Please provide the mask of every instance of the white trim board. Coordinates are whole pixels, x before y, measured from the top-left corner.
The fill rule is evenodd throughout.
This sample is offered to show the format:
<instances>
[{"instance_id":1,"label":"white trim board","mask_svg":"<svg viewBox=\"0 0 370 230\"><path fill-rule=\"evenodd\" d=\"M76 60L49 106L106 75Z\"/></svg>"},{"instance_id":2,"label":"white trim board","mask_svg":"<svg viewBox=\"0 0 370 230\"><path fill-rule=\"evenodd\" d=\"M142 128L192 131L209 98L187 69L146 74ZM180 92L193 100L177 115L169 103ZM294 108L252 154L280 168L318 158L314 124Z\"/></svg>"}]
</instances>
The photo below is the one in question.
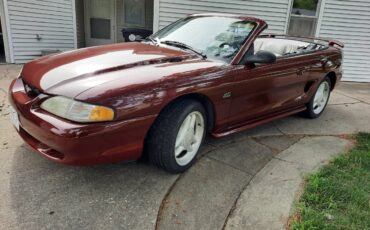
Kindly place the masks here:
<instances>
[{"instance_id":1,"label":"white trim board","mask_svg":"<svg viewBox=\"0 0 370 230\"><path fill-rule=\"evenodd\" d=\"M293 6L293 1L295 0L289 0L287 12L286 25L285 23L284 33L287 34L288 32L290 20L291 13Z\"/></svg>"},{"instance_id":2,"label":"white trim board","mask_svg":"<svg viewBox=\"0 0 370 230\"><path fill-rule=\"evenodd\" d=\"M75 0L73 0L71 1L72 7L72 13L73 25L74 41L74 49L77 49L78 47L77 29L77 25L76 12L76 4Z\"/></svg>"},{"instance_id":3,"label":"white trim board","mask_svg":"<svg viewBox=\"0 0 370 230\"><path fill-rule=\"evenodd\" d=\"M5 52L8 50L9 52L7 53L6 54L6 62L12 63L16 62L14 60L14 55L12 38L10 24L8 9L8 5L7 0L2 0L4 12L3 12L4 14L2 18L3 19L5 20L5 23L2 23L3 26L4 24L6 28L3 28L3 36L5 31L5 35L4 46L5 46L6 44L8 49L5 48L7 47L4 47Z\"/></svg>"},{"instance_id":4,"label":"white trim board","mask_svg":"<svg viewBox=\"0 0 370 230\"><path fill-rule=\"evenodd\" d=\"M160 4L160 0L154 0L153 11L153 33L157 32L159 29L159 16Z\"/></svg>"},{"instance_id":5,"label":"white trim board","mask_svg":"<svg viewBox=\"0 0 370 230\"><path fill-rule=\"evenodd\" d=\"M321 24L322 22L323 17L326 4L326 0L321 0L320 2L319 0L320 6L319 13L316 25L315 37L319 37L320 35Z\"/></svg>"}]
</instances>

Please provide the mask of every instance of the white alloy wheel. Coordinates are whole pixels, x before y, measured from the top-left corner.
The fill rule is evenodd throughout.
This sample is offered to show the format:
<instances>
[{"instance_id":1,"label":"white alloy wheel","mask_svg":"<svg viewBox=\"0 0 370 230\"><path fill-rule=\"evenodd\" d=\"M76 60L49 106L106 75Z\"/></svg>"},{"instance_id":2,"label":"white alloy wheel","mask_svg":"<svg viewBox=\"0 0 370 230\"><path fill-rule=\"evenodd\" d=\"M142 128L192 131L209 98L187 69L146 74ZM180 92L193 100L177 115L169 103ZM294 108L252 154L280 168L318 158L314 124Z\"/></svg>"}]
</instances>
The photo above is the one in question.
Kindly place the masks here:
<instances>
[{"instance_id":1,"label":"white alloy wheel","mask_svg":"<svg viewBox=\"0 0 370 230\"><path fill-rule=\"evenodd\" d=\"M196 155L198 151L202 141L205 130L205 124L203 116L199 111L195 111L188 114L181 125L176 138L175 147L175 158L178 165L184 166L191 162Z\"/></svg>"},{"instance_id":2,"label":"white alloy wheel","mask_svg":"<svg viewBox=\"0 0 370 230\"><path fill-rule=\"evenodd\" d=\"M327 81L323 81L318 88L314 97L313 106L313 112L316 114L320 114L324 109L326 105L329 98L330 90L330 86L328 82Z\"/></svg>"}]
</instances>

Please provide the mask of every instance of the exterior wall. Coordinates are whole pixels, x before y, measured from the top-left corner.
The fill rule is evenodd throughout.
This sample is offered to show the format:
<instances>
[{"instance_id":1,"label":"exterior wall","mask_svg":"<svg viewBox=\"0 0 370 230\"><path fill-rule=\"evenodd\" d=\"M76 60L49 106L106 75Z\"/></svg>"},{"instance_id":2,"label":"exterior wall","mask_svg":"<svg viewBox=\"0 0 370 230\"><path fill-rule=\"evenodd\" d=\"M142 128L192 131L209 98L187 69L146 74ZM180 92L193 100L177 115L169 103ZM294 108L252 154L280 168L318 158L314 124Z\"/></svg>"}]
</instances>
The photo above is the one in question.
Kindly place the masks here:
<instances>
[{"instance_id":1,"label":"exterior wall","mask_svg":"<svg viewBox=\"0 0 370 230\"><path fill-rule=\"evenodd\" d=\"M290 9L290 0L256 0L252 1L238 0L231 0L227 1L223 0L156 0L155 8L159 9L158 20L159 21L154 23L159 27L154 29L160 29L174 21L187 15L197 13L213 12L220 13L226 13L246 15L262 18L268 22L269 26L267 32L274 33L285 33L289 14L288 13Z\"/></svg>"},{"instance_id":2,"label":"exterior wall","mask_svg":"<svg viewBox=\"0 0 370 230\"><path fill-rule=\"evenodd\" d=\"M35 0L7 0L9 22L11 33L13 55L15 63L24 63L35 58L41 56L42 50L57 50L64 51L73 49L75 45L75 41L74 2L73 0L65 0L61 1L57 0L45 0L41 1ZM41 40L36 39L38 34L41 38Z\"/></svg>"},{"instance_id":3,"label":"exterior wall","mask_svg":"<svg viewBox=\"0 0 370 230\"><path fill-rule=\"evenodd\" d=\"M365 82L370 82L370 32L370 0L349 0L345 1L341 0L325 0L323 3L323 8L318 30L318 35L322 37L330 37L341 41L345 43L344 54L344 63L343 67L344 75L343 80Z\"/></svg>"},{"instance_id":4,"label":"exterior wall","mask_svg":"<svg viewBox=\"0 0 370 230\"><path fill-rule=\"evenodd\" d=\"M2 13L1 17L4 30L4 41L8 62L23 63L41 56L42 51L53 50L65 51L75 48L75 33L77 33L77 47L84 47L84 31L83 0L1 0L1 7ZM316 36L328 37L340 40L345 43L344 56L344 80L366 82L370 82L370 53L370 42L368 38L370 34L370 10L370 0L322 0ZM148 4L146 25L154 25L154 30L160 29L174 21L189 14L209 12L228 13L249 15L265 19L269 25L267 32L276 33L285 33L287 26L292 0L256 0L252 1L238 0L154 0L154 23L153 20L151 0L146 0ZM116 32L118 42L123 41L120 30L126 25L123 19L123 0L116 0L117 15ZM36 39L39 34L41 40Z\"/></svg>"}]
</instances>

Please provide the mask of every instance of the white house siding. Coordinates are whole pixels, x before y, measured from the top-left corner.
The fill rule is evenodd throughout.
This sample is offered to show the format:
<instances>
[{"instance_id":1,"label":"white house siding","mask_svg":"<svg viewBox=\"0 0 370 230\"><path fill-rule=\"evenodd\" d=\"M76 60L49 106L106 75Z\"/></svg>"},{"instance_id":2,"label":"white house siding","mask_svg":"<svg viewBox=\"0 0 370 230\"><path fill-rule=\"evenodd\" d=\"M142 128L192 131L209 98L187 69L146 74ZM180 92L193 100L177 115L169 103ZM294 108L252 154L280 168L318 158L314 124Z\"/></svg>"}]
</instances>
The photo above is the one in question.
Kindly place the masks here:
<instances>
[{"instance_id":1,"label":"white house siding","mask_svg":"<svg viewBox=\"0 0 370 230\"><path fill-rule=\"evenodd\" d=\"M231 0L227 1L223 0L158 0L159 7L158 26L160 29L174 21L187 15L197 13L215 12L218 13L227 13L254 16L265 20L268 22L269 26L268 32L275 33L284 33L287 21L288 11L290 9L289 4L289 0L255 0L251 1L243 0Z\"/></svg>"},{"instance_id":2,"label":"white house siding","mask_svg":"<svg viewBox=\"0 0 370 230\"><path fill-rule=\"evenodd\" d=\"M343 68L344 74L343 80L365 82L370 82L370 22L370 0L325 0L323 7L324 7L321 22L319 29L319 36L324 37L328 37L337 39L345 43L344 54L344 64Z\"/></svg>"},{"instance_id":3,"label":"white house siding","mask_svg":"<svg viewBox=\"0 0 370 230\"><path fill-rule=\"evenodd\" d=\"M15 63L24 63L35 58L41 56L42 50L59 50L63 51L73 49L74 47L74 26L72 0L7 0L9 19L11 31L11 36L13 43L13 53ZM41 37L41 41L37 40L37 33Z\"/></svg>"}]
</instances>

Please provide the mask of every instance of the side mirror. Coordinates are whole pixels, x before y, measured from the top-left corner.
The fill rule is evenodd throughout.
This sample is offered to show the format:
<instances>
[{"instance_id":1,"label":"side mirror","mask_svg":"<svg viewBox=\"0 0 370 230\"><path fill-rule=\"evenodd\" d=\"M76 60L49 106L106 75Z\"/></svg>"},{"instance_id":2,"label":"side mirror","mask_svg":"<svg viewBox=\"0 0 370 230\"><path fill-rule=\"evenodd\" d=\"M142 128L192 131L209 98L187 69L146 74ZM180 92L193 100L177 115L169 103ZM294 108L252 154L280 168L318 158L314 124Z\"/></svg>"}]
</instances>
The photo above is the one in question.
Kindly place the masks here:
<instances>
[{"instance_id":1,"label":"side mirror","mask_svg":"<svg viewBox=\"0 0 370 230\"><path fill-rule=\"evenodd\" d=\"M267 63L265 64L274 63L276 60L276 56L274 53L267 51L262 50L260 51L259 51L255 54L247 57L244 62L246 64Z\"/></svg>"}]
</instances>

